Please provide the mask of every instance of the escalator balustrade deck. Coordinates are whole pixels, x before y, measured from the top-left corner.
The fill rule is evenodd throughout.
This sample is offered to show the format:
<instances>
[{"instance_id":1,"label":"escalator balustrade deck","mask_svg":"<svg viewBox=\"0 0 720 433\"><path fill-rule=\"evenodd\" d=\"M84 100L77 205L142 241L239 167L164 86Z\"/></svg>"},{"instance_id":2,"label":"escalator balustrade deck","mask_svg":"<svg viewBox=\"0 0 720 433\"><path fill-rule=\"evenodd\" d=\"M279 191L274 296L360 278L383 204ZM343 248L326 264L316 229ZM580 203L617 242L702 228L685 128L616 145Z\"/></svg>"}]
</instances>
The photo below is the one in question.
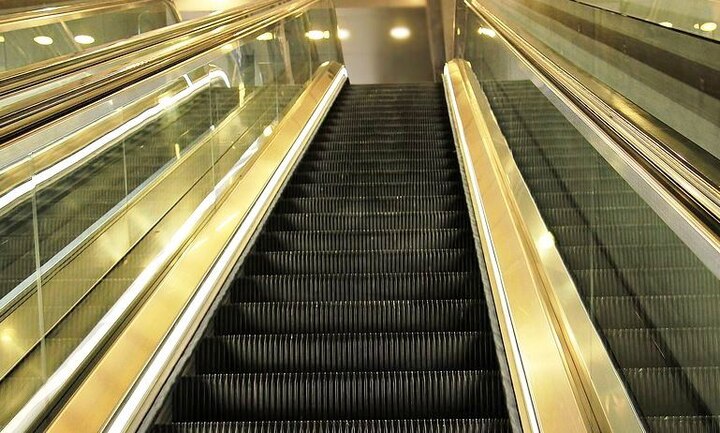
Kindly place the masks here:
<instances>
[{"instance_id":1,"label":"escalator balustrade deck","mask_svg":"<svg viewBox=\"0 0 720 433\"><path fill-rule=\"evenodd\" d=\"M526 81L482 83L495 115L521 172L549 229L555 236L558 248L597 327L615 361L651 432L658 433L719 433L720 426L720 282L576 130L530 81Z\"/></svg>"}]
</instances>

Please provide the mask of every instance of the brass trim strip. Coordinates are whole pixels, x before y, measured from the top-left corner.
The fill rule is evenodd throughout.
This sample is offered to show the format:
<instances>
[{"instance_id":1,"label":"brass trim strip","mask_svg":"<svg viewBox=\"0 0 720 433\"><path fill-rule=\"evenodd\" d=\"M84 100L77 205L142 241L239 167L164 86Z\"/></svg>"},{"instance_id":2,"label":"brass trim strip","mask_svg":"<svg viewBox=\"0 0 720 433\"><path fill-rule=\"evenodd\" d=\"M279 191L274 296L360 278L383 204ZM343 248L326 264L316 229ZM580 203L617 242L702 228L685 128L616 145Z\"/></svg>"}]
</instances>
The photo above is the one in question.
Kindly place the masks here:
<instances>
[{"instance_id":1,"label":"brass trim strip","mask_svg":"<svg viewBox=\"0 0 720 433\"><path fill-rule=\"evenodd\" d=\"M347 77L346 68L336 63L326 64L320 67L313 80L279 125L251 167L241 175L233 170L219 184L229 190L219 208L207 218L207 223L202 226L138 311L94 366L77 389L49 424L48 431L129 431L142 420L143 410L154 396L152 392L167 372L168 363L175 359L183 348L183 343L194 331L193 325L201 318L232 268L234 262L244 251L272 201L319 126L325 114Z\"/></svg>"},{"instance_id":2,"label":"brass trim strip","mask_svg":"<svg viewBox=\"0 0 720 433\"><path fill-rule=\"evenodd\" d=\"M475 91L480 111L489 129L493 131L495 149L509 182L514 185L513 195L522 219L523 230L529 236L528 240L543 277L552 313L556 316L563 344L577 368L578 376L587 395L593 412L603 431L635 433L643 432L644 428L630 396L611 359L580 297L579 293L535 202L523 178L483 91L478 87Z\"/></svg>"},{"instance_id":3,"label":"brass trim strip","mask_svg":"<svg viewBox=\"0 0 720 433\"><path fill-rule=\"evenodd\" d=\"M597 432L596 424L582 391L574 379L575 369L564 348L557 332L557 326L546 299L545 282L523 227L523 216L514 197L516 187L506 175L502 162L494 145L498 131L491 129L481 113L476 94L479 85L467 62L455 59L446 65L443 76L455 138L467 181L474 219L478 228L483 254L489 275L503 341L507 352L508 363L522 426L525 432Z\"/></svg>"}]
</instances>

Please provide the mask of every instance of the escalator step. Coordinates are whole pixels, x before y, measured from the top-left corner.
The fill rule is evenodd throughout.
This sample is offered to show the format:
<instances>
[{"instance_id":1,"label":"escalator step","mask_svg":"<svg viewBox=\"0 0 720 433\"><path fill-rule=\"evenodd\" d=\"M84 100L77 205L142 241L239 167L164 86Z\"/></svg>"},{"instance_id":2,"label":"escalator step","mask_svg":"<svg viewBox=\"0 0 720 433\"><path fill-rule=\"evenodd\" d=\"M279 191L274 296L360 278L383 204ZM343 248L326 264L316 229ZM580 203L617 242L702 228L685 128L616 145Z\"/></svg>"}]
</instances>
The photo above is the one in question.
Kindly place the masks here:
<instances>
[{"instance_id":1,"label":"escalator step","mask_svg":"<svg viewBox=\"0 0 720 433\"><path fill-rule=\"evenodd\" d=\"M231 302L319 301L384 300L429 300L476 299L482 296L482 283L479 272L455 272L451 273L377 274L309 275L273 275L241 276L234 281L231 290Z\"/></svg>"},{"instance_id":2,"label":"escalator step","mask_svg":"<svg viewBox=\"0 0 720 433\"><path fill-rule=\"evenodd\" d=\"M446 170L420 170L376 171L350 171L346 170L331 172L312 172L298 173L293 176L292 182L299 183L345 183L349 184L354 183L367 183L371 182L384 183L413 182L418 181L422 182L437 181L460 181L459 173L455 170L444 169ZM351 147L357 147L354 143Z\"/></svg>"},{"instance_id":3,"label":"escalator step","mask_svg":"<svg viewBox=\"0 0 720 433\"><path fill-rule=\"evenodd\" d=\"M331 421L290 421L266 422L184 423L179 423L160 425L154 428L153 433L511 433L511 428L508 421L504 419L458 419L410 420L353 420ZM683 431L678 433L691 433Z\"/></svg>"},{"instance_id":4,"label":"escalator step","mask_svg":"<svg viewBox=\"0 0 720 433\"><path fill-rule=\"evenodd\" d=\"M446 332L489 331L489 320L483 313L486 306L482 301L474 299L467 300L399 301L334 301L312 302L273 302L233 304L221 307L218 311L214 325L217 335L242 334L321 333L392 332Z\"/></svg>"},{"instance_id":5,"label":"escalator step","mask_svg":"<svg viewBox=\"0 0 720 433\"><path fill-rule=\"evenodd\" d=\"M255 250L259 252L307 251L347 251L410 250L417 249L422 250L471 248L473 244L472 232L468 230L454 229L445 230L389 231L355 232L349 233L345 231L281 232L264 232L257 241Z\"/></svg>"},{"instance_id":6,"label":"escalator step","mask_svg":"<svg viewBox=\"0 0 720 433\"><path fill-rule=\"evenodd\" d=\"M351 161L329 160L320 161L302 160L298 165L295 173L302 173L322 171L377 171L377 167L378 161L372 160L355 160ZM457 168L457 160L452 158L433 159L421 158L416 156L404 159L397 159L382 161L383 171L391 171L403 170L411 167L415 170L440 170Z\"/></svg>"},{"instance_id":7,"label":"escalator step","mask_svg":"<svg viewBox=\"0 0 720 433\"><path fill-rule=\"evenodd\" d=\"M454 159L455 155L454 150L448 149L427 149L420 148L416 149L392 150L366 150L349 152L340 150L324 151L320 151L308 150L303 159L305 161L344 161L346 165L351 164L357 161L372 161L376 164L385 161L399 159Z\"/></svg>"},{"instance_id":8,"label":"escalator step","mask_svg":"<svg viewBox=\"0 0 720 433\"><path fill-rule=\"evenodd\" d=\"M655 367L671 367L678 363L683 366L694 367L710 366L714 360L720 358L720 328L665 328L656 330L644 329L608 329L605 334L613 353L620 365L630 368Z\"/></svg>"},{"instance_id":9,"label":"escalator step","mask_svg":"<svg viewBox=\"0 0 720 433\"><path fill-rule=\"evenodd\" d=\"M197 373L280 373L305 372L396 371L466 370L477 368L497 369L492 334L475 332L456 333L298 334L224 336L205 339L196 352L195 365Z\"/></svg>"},{"instance_id":10,"label":"escalator step","mask_svg":"<svg viewBox=\"0 0 720 433\"><path fill-rule=\"evenodd\" d=\"M657 433L720 433L720 416L717 415L713 416L668 416L646 417L646 421L652 432Z\"/></svg>"},{"instance_id":11,"label":"escalator step","mask_svg":"<svg viewBox=\"0 0 720 433\"><path fill-rule=\"evenodd\" d=\"M680 295L640 296L594 297L591 301L591 311L597 321L603 329L618 328L642 328L661 324L665 327L676 327L680 328L720 326L720 317L717 313L720 309L720 293L710 295ZM647 316L647 322L643 317Z\"/></svg>"},{"instance_id":12,"label":"escalator step","mask_svg":"<svg viewBox=\"0 0 720 433\"><path fill-rule=\"evenodd\" d=\"M381 419L414 418L424 419L501 417L506 415L499 374L492 371L456 371L452 372L389 372L258 374L234 375L205 375L180 378L176 384L177 391L173 395L173 419L180 421L203 421L217 419L240 421L266 420Z\"/></svg>"},{"instance_id":13,"label":"escalator step","mask_svg":"<svg viewBox=\"0 0 720 433\"><path fill-rule=\"evenodd\" d=\"M466 212L448 212L385 212L363 213L351 213L285 214L270 215L266 224L267 230L277 231L300 230L358 230L425 229L430 227L435 228L470 228Z\"/></svg>"},{"instance_id":14,"label":"escalator step","mask_svg":"<svg viewBox=\"0 0 720 433\"><path fill-rule=\"evenodd\" d=\"M295 213L333 213L346 214L390 211L399 212L416 212L420 211L431 212L442 212L464 210L466 205L462 197L457 195L447 196L384 196L347 198L339 197L323 197L281 198L277 203L274 209L274 214Z\"/></svg>"},{"instance_id":15,"label":"escalator step","mask_svg":"<svg viewBox=\"0 0 720 433\"><path fill-rule=\"evenodd\" d=\"M429 182L425 183L414 182L410 183L375 183L353 184L304 184L290 183L284 191L285 198L308 197L344 197L348 199L358 197L397 196L423 196L456 195L462 192L462 185L458 182Z\"/></svg>"},{"instance_id":16,"label":"escalator step","mask_svg":"<svg viewBox=\"0 0 720 433\"><path fill-rule=\"evenodd\" d=\"M696 399L700 399L712 414L720 412L720 367L696 367L676 368L642 368L638 369L624 368L623 372L640 406L645 408L644 416L691 416L698 415L698 405Z\"/></svg>"},{"instance_id":17,"label":"escalator step","mask_svg":"<svg viewBox=\"0 0 720 433\"><path fill-rule=\"evenodd\" d=\"M325 274L403 272L449 272L457 270L473 269L476 264L476 256L471 252L465 249L448 249L444 250L388 251L383 250L367 251L327 251L317 252L313 251L303 252L258 252L250 254L245 260L244 267L246 274L312 274L316 273Z\"/></svg>"}]
</instances>

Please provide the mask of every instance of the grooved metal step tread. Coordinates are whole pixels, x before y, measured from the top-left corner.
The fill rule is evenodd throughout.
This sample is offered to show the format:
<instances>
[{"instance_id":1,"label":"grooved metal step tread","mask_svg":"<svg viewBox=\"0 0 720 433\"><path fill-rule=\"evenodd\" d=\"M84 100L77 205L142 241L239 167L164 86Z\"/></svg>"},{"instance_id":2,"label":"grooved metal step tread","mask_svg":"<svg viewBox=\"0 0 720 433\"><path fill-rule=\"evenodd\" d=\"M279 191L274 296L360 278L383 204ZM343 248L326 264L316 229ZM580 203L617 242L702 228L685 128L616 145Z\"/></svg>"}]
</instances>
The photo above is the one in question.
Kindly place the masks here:
<instances>
[{"instance_id":1,"label":"grooved metal step tread","mask_svg":"<svg viewBox=\"0 0 720 433\"><path fill-rule=\"evenodd\" d=\"M176 385L178 392L173 394L174 419L203 421L214 419L237 420L275 420L380 419L419 418L423 419L497 417L506 416L499 374L494 371L457 371L453 372L373 372L351 373L305 373L189 376L181 378Z\"/></svg>"},{"instance_id":2,"label":"grooved metal step tread","mask_svg":"<svg viewBox=\"0 0 720 433\"><path fill-rule=\"evenodd\" d=\"M390 332L444 332L489 331L488 315L482 313L486 307L483 301L476 299L454 299L453 300L367 301L280 302L237 303L224 306L219 309L215 321L215 331L218 335L239 334L321 333Z\"/></svg>"}]
</instances>

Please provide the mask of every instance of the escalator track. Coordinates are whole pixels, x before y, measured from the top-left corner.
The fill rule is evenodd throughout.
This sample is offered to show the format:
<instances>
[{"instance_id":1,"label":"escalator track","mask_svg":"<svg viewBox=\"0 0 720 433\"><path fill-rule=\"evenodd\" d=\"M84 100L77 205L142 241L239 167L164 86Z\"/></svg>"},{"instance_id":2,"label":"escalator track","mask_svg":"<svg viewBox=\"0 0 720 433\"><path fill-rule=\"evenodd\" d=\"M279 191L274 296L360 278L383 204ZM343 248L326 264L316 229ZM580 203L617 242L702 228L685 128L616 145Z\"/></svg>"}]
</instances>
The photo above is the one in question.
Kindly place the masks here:
<instances>
[{"instance_id":1,"label":"escalator track","mask_svg":"<svg viewBox=\"0 0 720 433\"><path fill-rule=\"evenodd\" d=\"M408 85L350 86L343 90L294 173L206 331L168 395L153 428L156 433L187 432L511 432L506 399L467 208L442 88L431 84Z\"/></svg>"}]
</instances>

